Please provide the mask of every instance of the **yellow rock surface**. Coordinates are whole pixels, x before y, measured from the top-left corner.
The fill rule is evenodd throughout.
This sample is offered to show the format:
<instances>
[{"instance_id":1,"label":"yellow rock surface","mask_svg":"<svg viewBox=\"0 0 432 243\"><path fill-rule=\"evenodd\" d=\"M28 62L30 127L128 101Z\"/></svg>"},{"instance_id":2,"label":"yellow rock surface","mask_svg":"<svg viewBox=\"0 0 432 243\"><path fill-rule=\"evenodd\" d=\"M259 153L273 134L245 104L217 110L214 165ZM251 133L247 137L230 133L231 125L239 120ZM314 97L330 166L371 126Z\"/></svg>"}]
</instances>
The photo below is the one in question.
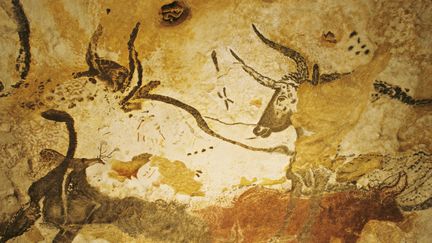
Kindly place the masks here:
<instances>
[{"instance_id":1,"label":"yellow rock surface","mask_svg":"<svg viewBox=\"0 0 432 243\"><path fill-rule=\"evenodd\" d=\"M333 82L317 86L313 86L309 84L301 85L298 91L299 102L297 108L297 112L292 116L292 120L295 127L300 127L313 133L312 135L299 137L296 142L296 159L292 167L293 171L309 168L320 165L331 168L331 160L336 155L336 151L338 146L346 135L358 121L368 102L372 84L380 72L382 72L387 65L390 58L390 54L388 46L381 46L376 52L371 62L365 65L359 66L352 74L341 79Z\"/></svg>"},{"instance_id":2,"label":"yellow rock surface","mask_svg":"<svg viewBox=\"0 0 432 243\"><path fill-rule=\"evenodd\" d=\"M194 180L195 172L187 168L183 162L175 160L176 161L171 161L165 158L158 156L153 156L150 161L152 166L157 166L162 177L161 183L166 184L170 186L178 193L185 194L193 196L203 196L204 194L201 190L202 184Z\"/></svg>"}]
</instances>

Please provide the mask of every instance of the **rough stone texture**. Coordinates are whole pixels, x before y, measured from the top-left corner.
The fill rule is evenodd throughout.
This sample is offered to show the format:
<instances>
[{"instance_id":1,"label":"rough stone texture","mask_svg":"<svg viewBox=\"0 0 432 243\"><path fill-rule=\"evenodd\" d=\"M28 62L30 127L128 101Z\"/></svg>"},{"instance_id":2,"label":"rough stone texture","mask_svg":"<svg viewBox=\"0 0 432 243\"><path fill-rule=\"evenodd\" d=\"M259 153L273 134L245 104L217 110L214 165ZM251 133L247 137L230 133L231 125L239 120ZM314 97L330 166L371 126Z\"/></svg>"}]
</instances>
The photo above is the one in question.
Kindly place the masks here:
<instances>
[{"instance_id":1,"label":"rough stone texture","mask_svg":"<svg viewBox=\"0 0 432 243\"><path fill-rule=\"evenodd\" d=\"M432 237L431 211L432 201L432 79L432 5L429 0L299 1L295 0L163 1L6 0L0 2L0 236L15 242L61 241L164 242L355 242L430 242ZM69 161L65 158L70 136L63 121L45 119L40 113L50 109L65 111L73 118L77 137L77 149ZM49 172L56 175L52 185L39 186ZM30 186L43 196L36 198L28 193ZM53 207L39 210L35 202Z\"/></svg>"}]
</instances>

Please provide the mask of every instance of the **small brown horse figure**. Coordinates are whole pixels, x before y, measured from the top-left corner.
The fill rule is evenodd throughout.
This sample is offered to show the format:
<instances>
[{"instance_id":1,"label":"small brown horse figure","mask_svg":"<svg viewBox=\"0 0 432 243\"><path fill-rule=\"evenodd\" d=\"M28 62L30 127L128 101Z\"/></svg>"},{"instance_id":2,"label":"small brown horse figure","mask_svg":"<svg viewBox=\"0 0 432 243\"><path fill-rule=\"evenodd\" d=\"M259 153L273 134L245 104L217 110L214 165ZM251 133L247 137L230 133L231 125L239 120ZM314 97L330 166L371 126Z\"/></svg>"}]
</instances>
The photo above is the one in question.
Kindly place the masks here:
<instances>
[{"instance_id":1,"label":"small brown horse figure","mask_svg":"<svg viewBox=\"0 0 432 243\"><path fill-rule=\"evenodd\" d=\"M253 132L256 136L260 136L264 138L270 136L272 132L279 132L284 130L290 126L291 122L290 118L292 113L295 112L297 101L297 88L305 81L311 82L314 85L335 80L348 73L341 74L337 73L325 74L319 75L319 67L316 63L313 68L312 80L309 80L309 76L308 67L305 58L299 53L292 49L272 41L267 38L259 32L255 25L252 25L254 31L259 38L268 46L276 50L292 60L296 63L297 70L284 76L279 80L275 80L261 74L248 65L231 49L231 53L242 65L243 70L256 80L259 83L264 86L274 89L275 91L271 99L263 113L257 125L253 130Z\"/></svg>"}]
</instances>

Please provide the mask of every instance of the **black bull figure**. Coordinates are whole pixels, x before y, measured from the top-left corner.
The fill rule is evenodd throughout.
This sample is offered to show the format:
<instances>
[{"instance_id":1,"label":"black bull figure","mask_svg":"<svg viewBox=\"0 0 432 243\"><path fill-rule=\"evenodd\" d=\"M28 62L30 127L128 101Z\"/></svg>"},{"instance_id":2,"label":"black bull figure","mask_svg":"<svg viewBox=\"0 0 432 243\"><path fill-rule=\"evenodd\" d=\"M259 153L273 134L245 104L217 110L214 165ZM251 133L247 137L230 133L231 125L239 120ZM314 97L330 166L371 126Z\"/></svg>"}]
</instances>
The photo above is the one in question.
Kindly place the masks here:
<instances>
[{"instance_id":1,"label":"black bull figure","mask_svg":"<svg viewBox=\"0 0 432 243\"><path fill-rule=\"evenodd\" d=\"M269 47L274 49L295 62L297 71L289 73L278 80L275 80L269 77L263 75L247 64L232 50L230 50L235 59L239 61L242 66L243 70L247 73L259 83L264 86L276 90L263 113L257 125L253 130L254 135L264 138L270 136L272 132L279 132L284 130L292 124L290 118L293 112L295 111L297 102L297 90L300 85L306 81L316 85L319 83L328 82L335 80L350 73L339 74L339 73L324 74L320 75L319 71L319 67L316 63L313 67L312 79L310 81L308 67L305 58L298 52L290 48L274 42L262 35L254 25L252 25L254 31L261 41Z\"/></svg>"}]
</instances>

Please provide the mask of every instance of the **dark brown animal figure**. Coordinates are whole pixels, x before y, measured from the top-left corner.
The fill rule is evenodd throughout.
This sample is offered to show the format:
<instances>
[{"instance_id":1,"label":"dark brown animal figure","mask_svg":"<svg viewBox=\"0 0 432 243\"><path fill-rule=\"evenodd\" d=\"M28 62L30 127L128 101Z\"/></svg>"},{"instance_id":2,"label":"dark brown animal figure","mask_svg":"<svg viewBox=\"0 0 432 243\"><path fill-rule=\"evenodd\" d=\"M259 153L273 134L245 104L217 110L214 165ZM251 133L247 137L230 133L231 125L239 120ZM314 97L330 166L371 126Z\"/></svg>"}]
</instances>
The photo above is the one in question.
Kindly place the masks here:
<instances>
[{"instance_id":1,"label":"dark brown animal figure","mask_svg":"<svg viewBox=\"0 0 432 243\"><path fill-rule=\"evenodd\" d=\"M59 165L42 178L32 184L28 190L28 194L30 197L30 202L25 207L21 208L6 226L2 233L1 243L22 234L30 228L41 215L40 212L39 202L43 199L44 213L48 215L51 213L56 212L56 214L61 215L68 209L65 208L64 185L64 178L67 173L67 170L82 167L79 164L71 165L77 144L77 139L74 127L74 120L68 113L56 110L49 110L40 114L46 119L65 123L67 127L69 135L69 144L66 156ZM79 163L91 165L95 160L83 160ZM64 217L56 218L55 223L60 224L64 221Z\"/></svg>"},{"instance_id":2,"label":"dark brown animal figure","mask_svg":"<svg viewBox=\"0 0 432 243\"><path fill-rule=\"evenodd\" d=\"M0 225L0 242L4 242L23 234L33 226L37 219L43 216L44 222L56 227L59 231L52 242L72 242L82 227L87 224L113 224L133 237L143 233L147 237L158 241L181 242L188 240L196 242L209 242L209 236L205 226L200 220L188 214L183 207L174 203L167 203L161 200L156 202L149 202L133 197L119 199L106 196L88 183L86 175L86 169L93 164L104 162L99 158L90 159L80 158L73 158L75 152L77 141L76 133L74 129L74 121L70 115L62 111L50 110L42 113L43 117L50 120L66 123L69 133L69 145L66 157L53 150L42 150L40 155L49 155L60 160L57 166L46 175L32 184L28 190L30 202L20 209L9 222ZM39 204L42 200L43 208L42 213Z\"/></svg>"},{"instance_id":3,"label":"dark brown animal figure","mask_svg":"<svg viewBox=\"0 0 432 243\"><path fill-rule=\"evenodd\" d=\"M248 190L235 200L233 206L229 208L213 206L197 212L209 223L213 240L223 242L228 240L240 242L267 242L271 239L278 239L282 242L317 242L328 243L332 239L338 238L347 243L355 242L359 236L366 223L370 220L382 220L398 222L403 220L403 216L394 198L398 194L406 187L406 176L402 175L390 187L364 191L357 190L328 193L307 197L295 196L292 192L286 193L260 187L256 187Z\"/></svg>"},{"instance_id":4,"label":"dark brown animal figure","mask_svg":"<svg viewBox=\"0 0 432 243\"><path fill-rule=\"evenodd\" d=\"M90 41L86 55L86 62L89 68L88 70L83 72L73 73L73 78L88 77L96 77L104 82L115 92L119 91L123 93L130 85L134 72L137 55L133 45L138 33L140 24L138 22L130 35L130 39L128 43L129 55L129 69L111 60L105 59L100 57L97 52L97 46L103 31L103 27L99 24Z\"/></svg>"}]
</instances>

